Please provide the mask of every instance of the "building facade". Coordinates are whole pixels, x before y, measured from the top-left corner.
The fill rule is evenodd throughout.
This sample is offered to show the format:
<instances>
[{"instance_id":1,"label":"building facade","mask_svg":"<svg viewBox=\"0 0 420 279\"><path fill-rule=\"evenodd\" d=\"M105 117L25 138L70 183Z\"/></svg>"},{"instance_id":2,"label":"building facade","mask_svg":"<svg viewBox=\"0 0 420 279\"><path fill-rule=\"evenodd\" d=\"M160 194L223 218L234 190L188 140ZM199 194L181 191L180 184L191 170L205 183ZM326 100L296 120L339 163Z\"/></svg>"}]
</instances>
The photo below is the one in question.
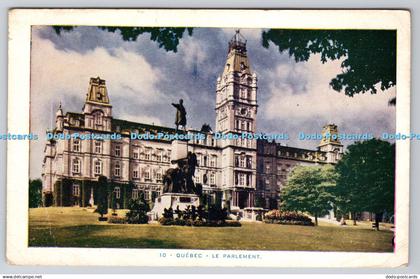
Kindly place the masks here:
<instances>
[{"instance_id":1,"label":"building facade","mask_svg":"<svg viewBox=\"0 0 420 279\"><path fill-rule=\"evenodd\" d=\"M171 140L163 138L159 139L132 139L131 133L154 135L159 133L176 134L176 129L115 119L112 114L112 108L105 81L98 77L90 79L85 103L81 113L68 112L64 115L61 103L56 114L56 126L50 133L54 138L48 140L45 147L42 176L44 204L59 206L86 206L96 204L96 194L99 187L107 187L117 201L118 207L126 207L129 199L136 199L142 192L147 200L153 200L161 194L163 186L162 179L165 172L171 165ZM232 211L252 207L277 208L280 190L285 183L288 174L296 165L335 164L343 155L343 147L338 140L323 138L317 150L309 150L283 146L273 141L236 138L217 140L213 137L214 133L188 129L187 134L195 135L202 132L205 136L200 139L193 139L188 142L188 149L197 155L198 165L195 175L195 184L201 184L206 202L213 203L228 207ZM256 117L257 113L258 82L257 75L252 72L246 49L246 40L237 32L229 43L227 59L221 76L216 81L216 114L215 131L224 135L240 135L244 133L254 134L257 129ZM59 139L59 135L72 135L76 134L87 137L93 133L110 136L106 138L83 140L73 137ZM326 125L321 133L337 134L337 127L333 125ZM98 179L101 175L107 178L107 185L99 185Z\"/></svg>"}]
</instances>

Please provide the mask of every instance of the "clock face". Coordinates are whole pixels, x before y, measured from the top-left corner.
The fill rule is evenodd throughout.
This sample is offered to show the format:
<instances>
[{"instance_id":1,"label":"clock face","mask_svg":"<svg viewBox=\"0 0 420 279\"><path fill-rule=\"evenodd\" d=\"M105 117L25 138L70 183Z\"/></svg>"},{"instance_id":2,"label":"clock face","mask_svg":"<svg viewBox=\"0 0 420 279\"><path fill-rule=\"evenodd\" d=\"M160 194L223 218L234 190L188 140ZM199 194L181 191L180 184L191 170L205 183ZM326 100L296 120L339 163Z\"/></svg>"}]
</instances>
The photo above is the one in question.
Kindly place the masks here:
<instances>
[{"instance_id":1,"label":"clock face","mask_svg":"<svg viewBox=\"0 0 420 279\"><path fill-rule=\"evenodd\" d=\"M240 111L241 116L242 115L246 115L247 113L247 109L246 108L242 108Z\"/></svg>"}]
</instances>

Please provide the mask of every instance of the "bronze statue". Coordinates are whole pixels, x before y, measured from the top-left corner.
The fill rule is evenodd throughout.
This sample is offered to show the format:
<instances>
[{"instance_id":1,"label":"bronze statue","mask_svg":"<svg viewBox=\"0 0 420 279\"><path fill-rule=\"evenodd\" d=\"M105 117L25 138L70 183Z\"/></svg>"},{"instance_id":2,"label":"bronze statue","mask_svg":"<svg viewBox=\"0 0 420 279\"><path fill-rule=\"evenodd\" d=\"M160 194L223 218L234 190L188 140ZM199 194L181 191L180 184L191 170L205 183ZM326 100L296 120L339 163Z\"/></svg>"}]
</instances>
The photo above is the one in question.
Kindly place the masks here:
<instances>
[{"instance_id":1,"label":"bronze statue","mask_svg":"<svg viewBox=\"0 0 420 279\"><path fill-rule=\"evenodd\" d=\"M163 181L164 185L163 189L163 193L179 193L196 194L200 194L199 189L195 185L193 178L195 173L195 169L198 165L196 155L192 152L188 152L187 158L181 159L176 161L177 167L175 168L169 168L165 173L163 177Z\"/></svg>"},{"instance_id":2,"label":"bronze statue","mask_svg":"<svg viewBox=\"0 0 420 279\"><path fill-rule=\"evenodd\" d=\"M186 111L183 105L183 101L181 98L179 101L179 104L172 103L173 106L177 109L175 121L176 129L178 132L179 126L182 126L185 131L186 129L186 125L187 121L186 120Z\"/></svg>"}]
</instances>

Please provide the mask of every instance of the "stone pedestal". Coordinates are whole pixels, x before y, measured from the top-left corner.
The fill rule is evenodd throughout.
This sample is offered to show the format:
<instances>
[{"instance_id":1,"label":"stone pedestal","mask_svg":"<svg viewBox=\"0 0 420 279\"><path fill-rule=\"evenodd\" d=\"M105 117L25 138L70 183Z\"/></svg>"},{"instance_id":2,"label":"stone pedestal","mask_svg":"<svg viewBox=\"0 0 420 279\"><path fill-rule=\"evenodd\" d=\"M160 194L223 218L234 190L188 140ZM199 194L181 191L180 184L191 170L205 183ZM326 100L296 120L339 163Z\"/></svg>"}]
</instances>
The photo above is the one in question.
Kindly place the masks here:
<instances>
[{"instance_id":1,"label":"stone pedestal","mask_svg":"<svg viewBox=\"0 0 420 279\"><path fill-rule=\"evenodd\" d=\"M243 209L243 221L262 221L265 210L262 208L252 207L248 207ZM259 219L261 220L258 220Z\"/></svg>"},{"instance_id":2,"label":"stone pedestal","mask_svg":"<svg viewBox=\"0 0 420 279\"><path fill-rule=\"evenodd\" d=\"M171 146L171 161L174 161L187 158L188 152L187 141L175 140L173 140Z\"/></svg>"},{"instance_id":3,"label":"stone pedestal","mask_svg":"<svg viewBox=\"0 0 420 279\"><path fill-rule=\"evenodd\" d=\"M200 203L199 196L195 194L173 193L165 193L155 199L154 206L149 215L152 220L157 220L161 217L164 212L164 209L172 208L175 211L178 205L180 210L185 210L189 206L193 206L198 207Z\"/></svg>"}]
</instances>

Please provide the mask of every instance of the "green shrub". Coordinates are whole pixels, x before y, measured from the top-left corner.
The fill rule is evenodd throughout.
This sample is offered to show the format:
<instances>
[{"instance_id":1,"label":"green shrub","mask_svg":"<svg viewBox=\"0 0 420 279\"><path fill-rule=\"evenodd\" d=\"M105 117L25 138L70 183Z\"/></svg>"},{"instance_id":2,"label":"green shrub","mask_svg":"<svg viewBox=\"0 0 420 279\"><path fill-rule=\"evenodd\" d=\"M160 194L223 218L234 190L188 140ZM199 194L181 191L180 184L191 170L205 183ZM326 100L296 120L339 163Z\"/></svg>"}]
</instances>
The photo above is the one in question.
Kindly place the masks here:
<instances>
[{"instance_id":1,"label":"green shrub","mask_svg":"<svg viewBox=\"0 0 420 279\"><path fill-rule=\"evenodd\" d=\"M126 213L127 221L130 224L144 224L148 223L148 219L147 212L149 211L149 207L148 205L143 198L141 198L134 200L130 200L129 207L129 212Z\"/></svg>"},{"instance_id":2,"label":"green shrub","mask_svg":"<svg viewBox=\"0 0 420 279\"><path fill-rule=\"evenodd\" d=\"M266 223L279 224L297 225L312 226L314 225L311 219L307 216L303 214L296 212L287 211L271 210L264 215L264 220Z\"/></svg>"},{"instance_id":3,"label":"green shrub","mask_svg":"<svg viewBox=\"0 0 420 279\"><path fill-rule=\"evenodd\" d=\"M172 225L174 224L174 220L168 218L162 217L157 221L160 223L160 224L165 226Z\"/></svg>"},{"instance_id":4,"label":"green shrub","mask_svg":"<svg viewBox=\"0 0 420 279\"><path fill-rule=\"evenodd\" d=\"M108 223L119 224L123 224L127 223L127 218L125 217L115 216L111 216L110 218L109 216Z\"/></svg>"},{"instance_id":5,"label":"green shrub","mask_svg":"<svg viewBox=\"0 0 420 279\"><path fill-rule=\"evenodd\" d=\"M186 225L186 221L182 219L176 219L173 221L174 225L180 226L184 226Z\"/></svg>"}]
</instances>

